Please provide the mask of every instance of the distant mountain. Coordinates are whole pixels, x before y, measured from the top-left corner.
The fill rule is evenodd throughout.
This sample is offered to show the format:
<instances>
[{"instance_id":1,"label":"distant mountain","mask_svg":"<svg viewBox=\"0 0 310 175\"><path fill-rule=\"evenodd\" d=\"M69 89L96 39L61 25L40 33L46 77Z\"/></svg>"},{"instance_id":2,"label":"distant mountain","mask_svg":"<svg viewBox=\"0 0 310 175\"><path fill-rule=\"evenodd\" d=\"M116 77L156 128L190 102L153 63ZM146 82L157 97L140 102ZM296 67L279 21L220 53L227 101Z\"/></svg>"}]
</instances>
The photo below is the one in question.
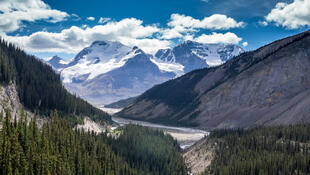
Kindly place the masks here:
<instances>
[{"instance_id":1,"label":"distant mountain","mask_svg":"<svg viewBox=\"0 0 310 175\"><path fill-rule=\"evenodd\" d=\"M130 48L118 42L99 41L95 42L89 47L81 51L69 65L71 65L61 71L61 77L66 88L70 91L77 94L92 103L97 105L106 104L130 97L139 95L149 88L156 84L158 84L175 77L174 73L162 71L152 62L150 56L137 47Z\"/></svg>"},{"instance_id":2,"label":"distant mountain","mask_svg":"<svg viewBox=\"0 0 310 175\"><path fill-rule=\"evenodd\" d=\"M126 99L125 99L117 101L118 102L114 102L110 104L104 106L104 107L109 108L113 108L117 109L126 107L134 103L134 102L137 97L131 97Z\"/></svg>"},{"instance_id":3,"label":"distant mountain","mask_svg":"<svg viewBox=\"0 0 310 175\"><path fill-rule=\"evenodd\" d=\"M190 41L185 42L172 49L160 50L154 56L146 53L137 47L130 48L118 42L106 41L95 41L90 46L85 48L80 52L76 56L70 63L63 64L63 60L55 58L48 63L56 70L61 72L61 77L65 86L69 91L78 95L92 103L99 106L140 95L148 89L155 85L180 76L189 71L200 68L209 67L208 63L215 65L220 64L244 51L236 45L212 44L202 44Z\"/></svg>"},{"instance_id":4,"label":"distant mountain","mask_svg":"<svg viewBox=\"0 0 310 175\"><path fill-rule=\"evenodd\" d=\"M70 63L61 58L57 56L53 56L51 59L47 60L47 63L52 66L55 70L60 71L65 68L68 67L68 63Z\"/></svg>"},{"instance_id":5,"label":"distant mountain","mask_svg":"<svg viewBox=\"0 0 310 175\"><path fill-rule=\"evenodd\" d=\"M187 73L193 70L207 67L220 65L233 57L238 55L243 52L243 49L236 45L228 44L204 44L192 41L186 41L178 45L172 49L161 49L155 54L155 58L166 63L170 63L179 64L182 70L177 70L174 72L181 74ZM165 70L165 65L161 68Z\"/></svg>"},{"instance_id":6,"label":"distant mountain","mask_svg":"<svg viewBox=\"0 0 310 175\"><path fill-rule=\"evenodd\" d=\"M62 116L70 117L72 122L78 122L78 118L87 116L97 122L104 124L108 121L111 122L110 115L96 108L84 100L69 93L63 86L59 74L55 73L52 68L36 58L27 54L23 51L13 45L1 40L0 43L0 65L1 69L0 80L0 88L2 91L2 95L0 95L0 107L3 111L1 112L7 112L8 106L12 109L20 103L22 107L17 107L22 110L23 106L27 111L44 116L49 116L52 111L57 110L59 115ZM58 57L54 57L50 60L50 63L56 65L60 68L62 64L62 59ZM18 95L18 99L14 98Z\"/></svg>"},{"instance_id":7,"label":"distant mountain","mask_svg":"<svg viewBox=\"0 0 310 175\"><path fill-rule=\"evenodd\" d=\"M224 128L253 127L259 125L267 125L290 124L305 122L310 122L309 110L310 100L310 30L298 35L277 41L251 52L247 52L240 55L220 66L193 71L178 78L156 86L147 91L136 99L134 104L129 106L117 114L118 116L141 120L177 125L190 125L205 129Z\"/></svg>"}]
</instances>

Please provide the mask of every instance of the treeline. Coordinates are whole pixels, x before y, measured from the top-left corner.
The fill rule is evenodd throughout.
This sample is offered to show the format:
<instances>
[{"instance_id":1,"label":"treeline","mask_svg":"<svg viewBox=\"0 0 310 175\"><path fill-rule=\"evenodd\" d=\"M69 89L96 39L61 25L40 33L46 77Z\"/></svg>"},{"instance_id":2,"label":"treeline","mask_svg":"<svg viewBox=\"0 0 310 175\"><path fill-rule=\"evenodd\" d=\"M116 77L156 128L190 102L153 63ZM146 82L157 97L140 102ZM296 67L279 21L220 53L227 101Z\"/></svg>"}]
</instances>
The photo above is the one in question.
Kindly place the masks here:
<instances>
[{"instance_id":1,"label":"treeline","mask_svg":"<svg viewBox=\"0 0 310 175\"><path fill-rule=\"evenodd\" d=\"M248 130L220 130L212 132L209 138L214 141L214 145L216 148L215 155L210 167L206 172L206 174L241 175L280 174L310 174L310 124L305 125L284 126L278 127L266 127Z\"/></svg>"},{"instance_id":2,"label":"treeline","mask_svg":"<svg viewBox=\"0 0 310 175\"><path fill-rule=\"evenodd\" d=\"M97 174L114 175L118 175L177 174L177 175L186 174L185 166L180 154L177 149L175 142L161 133L141 127L133 126L129 126L124 129L123 134L120 138L115 140L103 134L99 136L92 132L86 132L79 130L73 130L70 123L65 120L58 117L57 112L53 112L50 122L46 123L39 129L34 119L27 125L25 114L21 114L18 120L10 121L9 114L4 117L2 121L3 126L0 132L0 175L26 174L47 175L64 175L93 175ZM136 142L141 140L145 145L141 145ZM144 135L140 132L146 132ZM131 140L124 138L131 138ZM147 139L148 137L152 140ZM129 157L125 156L132 155Z\"/></svg>"},{"instance_id":3,"label":"treeline","mask_svg":"<svg viewBox=\"0 0 310 175\"><path fill-rule=\"evenodd\" d=\"M40 61L33 56L28 55L23 51L12 44L8 43L1 39L0 44L0 83L4 84L15 83L17 87L19 98L22 104L33 112L35 112L47 115L52 111L56 109L61 114L86 115L97 121L102 120L100 119L110 120L110 116L104 112L94 107L85 101L78 97L69 93L63 86L60 79L60 75L54 72L51 67Z\"/></svg>"}]
</instances>

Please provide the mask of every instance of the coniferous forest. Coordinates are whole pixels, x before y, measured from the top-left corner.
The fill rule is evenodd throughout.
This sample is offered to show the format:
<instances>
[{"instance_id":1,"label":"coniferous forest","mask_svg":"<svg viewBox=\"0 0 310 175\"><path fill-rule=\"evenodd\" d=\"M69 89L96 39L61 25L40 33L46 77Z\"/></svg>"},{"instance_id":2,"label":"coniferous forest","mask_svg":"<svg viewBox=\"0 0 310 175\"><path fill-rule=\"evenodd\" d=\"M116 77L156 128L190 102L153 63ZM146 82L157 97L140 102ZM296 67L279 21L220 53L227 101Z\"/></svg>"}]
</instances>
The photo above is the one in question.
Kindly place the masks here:
<instances>
[{"instance_id":1,"label":"coniferous forest","mask_svg":"<svg viewBox=\"0 0 310 175\"><path fill-rule=\"evenodd\" d=\"M186 174L187 170L176 141L162 132L142 127L129 125L123 128L122 134L118 139L102 134L97 134L80 130L71 129L83 116L88 116L94 121L103 123L110 122L110 116L80 98L70 94L62 85L59 74L56 74L51 67L40 61L33 56L30 56L18 48L11 44L1 40L0 43L0 80L2 85L6 86L12 83L16 85L20 101L27 109L37 114L46 116L50 119L42 127L38 127L35 118L28 122L29 118L23 110L18 116L11 116L10 111L1 112L0 117L0 174L6 175L21 174L64 174L68 175L73 174L106 174L110 175L171 174Z\"/></svg>"},{"instance_id":2,"label":"coniferous forest","mask_svg":"<svg viewBox=\"0 0 310 175\"><path fill-rule=\"evenodd\" d=\"M8 43L1 39L0 44L0 82L5 85L12 83L16 83L19 98L21 102L25 107L33 112L49 116L51 111L55 110L59 111L59 114L64 116L79 115L77 116L85 115L90 117L95 121L102 122L110 121L110 116L104 112L94 107L84 100L76 96L69 93L63 86L60 79L60 75L55 73L51 67L34 57L27 54L23 51L12 44Z\"/></svg>"},{"instance_id":3,"label":"coniferous forest","mask_svg":"<svg viewBox=\"0 0 310 175\"><path fill-rule=\"evenodd\" d=\"M86 132L79 130L73 130L70 123L65 120L58 117L57 112L53 112L49 123L45 124L39 129L34 120L27 124L25 114L21 114L20 120L11 121L7 114L3 119L3 126L0 132L0 174L6 175L21 174L54 175L57 174L62 175L79 174L83 175L92 174L123 175L171 174L177 175L186 174L186 169L177 145L171 137L165 136L162 132L142 127L134 126L128 126L124 128L124 132L118 139L114 139L103 134L97 135L92 132Z\"/></svg>"},{"instance_id":4,"label":"coniferous forest","mask_svg":"<svg viewBox=\"0 0 310 175\"><path fill-rule=\"evenodd\" d=\"M310 174L310 127L309 123L304 125L283 126L275 127L268 127L246 130L220 130L212 132L209 139L212 141L215 148L215 155L211 165L205 174L230 175L249 175L272 174Z\"/></svg>"}]
</instances>

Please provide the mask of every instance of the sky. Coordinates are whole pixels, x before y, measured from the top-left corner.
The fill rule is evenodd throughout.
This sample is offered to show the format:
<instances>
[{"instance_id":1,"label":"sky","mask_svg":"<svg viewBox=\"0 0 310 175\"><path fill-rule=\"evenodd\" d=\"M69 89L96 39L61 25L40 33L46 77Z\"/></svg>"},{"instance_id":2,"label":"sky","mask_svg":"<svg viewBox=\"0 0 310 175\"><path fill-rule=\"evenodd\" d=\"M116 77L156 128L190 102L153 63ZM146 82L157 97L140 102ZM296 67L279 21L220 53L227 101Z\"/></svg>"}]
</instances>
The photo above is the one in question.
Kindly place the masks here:
<instances>
[{"instance_id":1,"label":"sky","mask_svg":"<svg viewBox=\"0 0 310 175\"><path fill-rule=\"evenodd\" d=\"M67 0L0 0L0 36L5 39L17 45L28 53L32 54L40 58L46 58L57 55L66 59L72 58L81 50L97 40L103 40L118 41L131 47L138 46L146 52L153 54L159 49L172 47L186 40L191 40L203 43L213 43L236 44L247 50L253 50L271 42L309 29L310 23L310 0L192 0Z\"/></svg>"}]
</instances>

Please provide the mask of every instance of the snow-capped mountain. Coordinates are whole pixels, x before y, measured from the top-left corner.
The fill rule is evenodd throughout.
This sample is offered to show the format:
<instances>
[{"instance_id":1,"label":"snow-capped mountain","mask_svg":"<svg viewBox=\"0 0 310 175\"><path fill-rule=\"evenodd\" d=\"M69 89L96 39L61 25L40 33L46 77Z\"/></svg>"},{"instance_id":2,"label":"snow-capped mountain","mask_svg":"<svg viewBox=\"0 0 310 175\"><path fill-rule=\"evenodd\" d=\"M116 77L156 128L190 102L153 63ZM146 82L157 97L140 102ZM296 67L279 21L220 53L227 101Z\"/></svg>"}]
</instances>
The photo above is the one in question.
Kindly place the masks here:
<instances>
[{"instance_id":1,"label":"snow-capped mountain","mask_svg":"<svg viewBox=\"0 0 310 175\"><path fill-rule=\"evenodd\" d=\"M56 55L57 56L53 56L51 59L47 60L47 63L52 66L55 70L59 71L67 67L69 62L64 60L64 59L61 58Z\"/></svg>"},{"instance_id":2,"label":"snow-capped mountain","mask_svg":"<svg viewBox=\"0 0 310 175\"><path fill-rule=\"evenodd\" d=\"M95 105L99 105L108 104L123 99L139 95L148 89L155 85L184 74L192 70L220 64L244 51L236 45L210 44L202 44L190 41L185 42L171 49L159 50L154 56L146 53L137 47L132 48L124 45L118 42L106 41L96 41L89 46L80 51L71 62L66 63L61 59L52 59L48 62L53 68L61 73L61 77L66 88L70 91L80 96Z\"/></svg>"},{"instance_id":3,"label":"snow-capped mountain","mask_svg":"<svg viewBox=\"0 0 310 175\"><path fill-rule=\"evenodd\" d=\"M243 49L236 45L230 44L204 44L192 41L186 41L178 45L172 49L162 49L158 51L155 55L154 61L158 66L164 70L168 71L172 71L179 75L179 74L183 74L193 70L207 67L212 66L216 66L222 64L233 57L240 54L240 53L244 52Z\"/></svg>"}]
</instances>

